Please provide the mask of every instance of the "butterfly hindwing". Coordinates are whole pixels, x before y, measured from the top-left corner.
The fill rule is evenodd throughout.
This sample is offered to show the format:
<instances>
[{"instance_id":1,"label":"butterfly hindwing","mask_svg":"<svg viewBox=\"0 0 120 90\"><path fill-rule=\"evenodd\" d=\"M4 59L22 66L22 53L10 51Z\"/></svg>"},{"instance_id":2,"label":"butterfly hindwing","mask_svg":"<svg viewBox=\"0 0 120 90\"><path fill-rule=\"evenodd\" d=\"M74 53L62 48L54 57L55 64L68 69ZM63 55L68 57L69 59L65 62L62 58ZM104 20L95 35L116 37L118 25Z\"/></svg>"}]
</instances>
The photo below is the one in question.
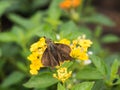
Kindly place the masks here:
<instances>
[{"instance_id":1,"label":"butterfly hindwing","mask_svg":"<svg viewBox=\"0 0 120 90\"><path fill-rule=\"evenodd\" d=\"M71 51L71 49L68 45L56 43L55 46L56 44L57 48L67 53L70 53Z\"/></svg>"},{"instance_id":2,"label":"butterfly hindwing","mask_svg":"<svg viewBox=\"0 0 120 90\"><path fill-rule=\"evenodd\" d=\"M71 60L72 59L70 55L71 49L68 45L62 44L55 44L57 48L57 51L59 51L59 55L57 56L61 57L59 59L60 61Z\"/></svg>"}]
</instances>

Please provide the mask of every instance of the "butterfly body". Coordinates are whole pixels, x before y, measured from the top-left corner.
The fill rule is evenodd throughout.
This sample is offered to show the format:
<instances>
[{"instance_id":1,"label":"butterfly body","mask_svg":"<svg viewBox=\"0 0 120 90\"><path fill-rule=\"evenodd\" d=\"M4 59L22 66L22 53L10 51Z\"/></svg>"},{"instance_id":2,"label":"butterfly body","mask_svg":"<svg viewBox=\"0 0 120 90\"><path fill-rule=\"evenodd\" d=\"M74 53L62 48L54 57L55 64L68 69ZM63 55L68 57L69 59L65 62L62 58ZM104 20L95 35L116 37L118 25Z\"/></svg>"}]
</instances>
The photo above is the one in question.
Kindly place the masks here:
<instances>
[{"instance_id":1,"label":"butterfly body","mask_svg":"<svg viewBox=\"0 0 120 90\"><path fill-rule=\"evenodd\" d=\"M70 55L69 55L71 50L69 46L64 44L56 43L55 43L49 39L46 38L46 41L47 47L43 54L42 58L42 62L44 66L47 66L54 67L61 64L59 63L62 62L66 60L71 60L72 59Z\"/></svg>"}]
</instances>

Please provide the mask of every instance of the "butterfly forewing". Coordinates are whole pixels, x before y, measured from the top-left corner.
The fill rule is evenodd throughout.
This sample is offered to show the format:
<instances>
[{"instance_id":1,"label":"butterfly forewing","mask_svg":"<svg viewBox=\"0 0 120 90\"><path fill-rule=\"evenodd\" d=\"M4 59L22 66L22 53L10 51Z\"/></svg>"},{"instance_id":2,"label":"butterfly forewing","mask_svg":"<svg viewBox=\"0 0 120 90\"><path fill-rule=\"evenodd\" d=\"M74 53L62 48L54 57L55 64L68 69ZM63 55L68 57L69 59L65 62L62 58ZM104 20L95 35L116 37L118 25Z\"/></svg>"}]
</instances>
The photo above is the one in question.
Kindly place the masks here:
<instances>
[{"instance_id":1,"label":"butterfly forewing","mask_svg":"<svg viewBox=\"0 0 120 90\"><path fill-rule=\"evenodd\" d=\"M56 43L55 45L56 45L58 49L63 50L61 51L65 52L69 54L71 51L71 49L68 45Z\"/></svg>"},{"instance_id":2,"label":"butterfly forewing","mask_svg":"<svg viewBox=\"0 0 120 90\"><path fill-rule=\"evenodd\" d=\"M59 50L58 54L59 58L60 56L59 61L71 60L72 59L70 55L70 52L71 50L69 46L62 44L56 44L57 50L58 52Z\"/></svg>"}]
</instances>

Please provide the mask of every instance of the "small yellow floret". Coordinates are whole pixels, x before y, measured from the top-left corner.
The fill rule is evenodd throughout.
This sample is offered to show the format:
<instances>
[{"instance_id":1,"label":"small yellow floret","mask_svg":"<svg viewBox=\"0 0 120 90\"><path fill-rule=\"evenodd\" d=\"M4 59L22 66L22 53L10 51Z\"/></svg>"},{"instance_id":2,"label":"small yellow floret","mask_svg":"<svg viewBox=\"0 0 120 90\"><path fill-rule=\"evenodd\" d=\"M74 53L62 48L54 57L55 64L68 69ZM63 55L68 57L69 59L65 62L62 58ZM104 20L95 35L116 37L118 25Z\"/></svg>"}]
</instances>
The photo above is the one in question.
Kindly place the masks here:
<instances>
[{"instance_id":1,"label":"small yellow floret","mask_svg":"<svg viewBox=\"0 0 120 90\"><path fill-rule=\"evenodd\" d=\"M70 41L67 39L63 39L59 41L59 43L66 44L66 45L70 45Z\"/></svg>"},{"instance_id":2,"label":"small yellow floret","mask_svg":"<svg viewBox=\"0 0 120 90\"><path fill-rule=\"evenodd\" d=\"M67 68L63 67L65 68L61 68L57 70L57 74L56 75L54 72L53 77L56 78L64 83L67 79L71 77L72 71L67 72Z\"/></svg>"},{"instance_id":3,"label":"small yellow floret","mask_svg":"<svg viewBox=\"0 0 120 90\"><path fill-rule=\"evenodd\" d=\"M79 41L80 46L85 47L90 47L92 43L90 40L82 39Z\"/></svg>"},{"instance_id":4,"label":"small yellow floret","mask_svg":"<svg viewBox=\"0 0 120 90\"><path fill-rule=\"evenodd\" d=\"M37 75L38 73L38 71L36 70L30 70L30 73L33 75Z\"/></svg>"}]
</instances>

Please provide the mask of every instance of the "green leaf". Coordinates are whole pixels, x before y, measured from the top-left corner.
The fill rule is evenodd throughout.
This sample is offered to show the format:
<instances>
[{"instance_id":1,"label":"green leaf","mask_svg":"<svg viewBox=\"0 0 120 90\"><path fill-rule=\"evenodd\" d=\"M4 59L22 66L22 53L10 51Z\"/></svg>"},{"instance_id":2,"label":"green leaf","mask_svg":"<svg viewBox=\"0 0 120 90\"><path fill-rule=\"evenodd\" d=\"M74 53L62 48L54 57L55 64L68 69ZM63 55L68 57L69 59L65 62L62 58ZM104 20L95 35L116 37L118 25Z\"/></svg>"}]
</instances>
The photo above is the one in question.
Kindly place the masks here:
<instances>
[{"instance_id":1,"label":"green leaf","mask_svg":"<svg viewBox=\"0 0 120 90\"><path fill-rule=\"evenodd\" d=\"M83 21L87 23L92 23L104 25L109 26L114 26L116 24L114 22L104 15L102 14L94 14L88 17L83 18Z\"/></svg>"},{"instance_id":2,"label":"green leaf","mask_svg":"<svg viewBox=\"0 0 120 90\"><path fill-rule=\"evenodd\" d=\"M79 84L78 84L74 86L73 86L71 90L92 90L92 88L94 84L94 82L83 82Z\"/></svg>"},{"instance_id":3,"label":"green leaf","mask_svg":"<svg viewBox=\"0 0 120 90\"><path fill-rule=\"evenodd\" d=\"M113 85L120 85L120 78L118 78L117 77L116 82L113 83Z\"/></svg>"},{"instance_id":4,"label":"green leaf","mask_svg":"<svg viewBox=\"0 0 120 90\"><path fill-rule=\"evenodd\" d=\"M38 26L34 28L28 30L28 32L26 32L26 39L29 40L33 37L36 36L40 36L40 34L42 30L43 26L41 25L42 26ZM42 31L42 33L43 33L43 32Z\"/></svg>"},{"instance_id":5,"label":"green leaf","mask_svg":"<svg viewBox=\"0 0 120 90\"><path fill-rule=\"evenodd\" d=\"M75 24L74 22L70 21L69 22L62 24L60 30L60 37L63 38L67 38L71 40L76 38L81 35L81 33L78 28ZM67 33L66 34L66 32L67 32Z\"/></svg>"},{"instance_id":6,"label":"green leaf","mask_svg":"<svg viewBox=\"0 0 120 90\"><path fill-rule=\"evenodd\" d=\"M11 6L13 2L9 1L0 1L0 16L1 18L2 14L4 14L7 9Z\"/></svg>"},{"instance_id":7,"label":"green leaf","mask_svg":"<svg viewBox=\"0 0 120 90\"><path fill-rule=\"evenodd\" d=\"M105 89L106 85L105 87L105 82L102 80L96 80L94 85L92 89L93 90L107 90Z\"/></svg>"},{"instance_id":8,"label":"green leaf","mask_svg":"<svg viewBox=\"0 0 120 90\"><path fill-rule=\"evenodd\" d=\"M103 50L105 49L100 49L102 48L100 42L99 43L98 39L94 39L94 45L93 43L91 49L92 47L92 52L94 52L96 56L97 54L101 55L102 53L102 56L106 54L107 53Z\"/></svg>"},{"instance_id":9,"label":"green leaf","mask_svg":"<svg viewBox=\"0 0 120 90\"><path fill-rule=\"evenodd\" d=\"M20 61L17 61L16 64L19 69L25 72L28 72L27 66L25 65L26 64Z\"/></svg>"},{"instance_id":10,"label":"green leaf","mask_svg":"<svg viewBox=\"0 0 120 90\"><path fill-rule=\"evenodd\" d=\"M104 61L99 58L99 57L93 55L90 57L93 63L101 74L105 76L107 75L107 69L105 64Z\"/></svg>"},{"instance_id":11,"label":"green leaf","mask_svg":"<svg viewBox=\"0 0 120 90\"><path fill-rule=\"evenodd\" d=\"M58 83L57 88L57 90L66 90L64 86L62 85L60 84L62 83Z\"/></svg>"},{"instance_id":12,"label":"green leaf","mask_svg":"<svg viewBox=\"0 0 120 90\"><path fill-rule=\"evenodd\" d=\"M45 18L44 20L45 22L50 24L51 26L52 24L52 28L53 26L56 31L58 27L61 23L61 21L59 20L55 20L48 17L49 18Z\"/></svg>"},{"instance_id":13,"label":"green leaf","mask_svg":"<svg viewBox=\"0 0 120 90\"><path fill-rule=\"evenodd\" d=\"M81 70L76 74L76 78L77 78L81 80L92 80L99 79L103 79L103 77L101 73L95 68L91 67L87 67Z\"/></svg>"},{"instance_id":14,"label":"green leaf","mask_svg":"<svg viewBox=\"0 0 120 90\"><path fill-rule=\"evenodd\" d=\"M42 16L44 12L41 12L39 11L37 12L33 15L31 16L30 20L33 24L34 22L34 26L39 26L41 22L43 17Z\"/></svg>"},{"instance_id":15,"label":"green leaf","mask_svg":"<svg viewBox=\"0 0 120 90\"><path fill-rule=\"evenodd\" d=\"M18 47L19 46L12 43L3 43L5 44L1 45L2 57L5 57L11 59L9 58L14 57L20 53L21 49L22 48Z\"/></svg>"},{"instance_id":16,"label":"green leaf","mask_svg":"<svg viewBox=\"0 0 120 90\"><path fill-rule=\"evenodd\" d=\"M2 55L2 51L0 47L0 59ZM0 66L1 66L1 65L0 64Z\"/></svg>"},{"instance_id":17,"label":"green leaf","mask_svg":"<svg viewBox=\"0 0 120 90\"><path fill-rule=\"evenodd\" d=\"M3 68L6 62L6 60L2 59L0 59L0 71L4 69ZM1 51L2 51L2 50L1 49Z\"/></svg>"},{"instance_id":18,"label":"green leaf","mask_svg":"<svg viewBox=\"0 0 120 90\"><path fill-rule=\"evenodd\" d=\"M86 38L91 38L92 36L93 31L92 33L91 30L88 28L84 26L80 26L79 29L79 35L82 35L84 34L88 37ZM80 33L81 33L82 34L80 34Z\"/></svg>"},{"instance_id":19,"label":"green leaf","mask_svg":"<svg viewBox=\"0 0 120 90\"><path fill-rule=\"evenodd\" d=\"M15 41L15 36L10 32L2 32L4 33L0 33L0 42L10 42Z\"/></svg>"},{"instance_id":20,"label":"green leaf","mask_svg":"<svg viewBox=\"0 0 120 90\"><path fill-rule=\"evenodd\" d=\"M30 88L43 88L48 87L58 82L58 79L57 81L54 77L53 79L52 73L45 72L41 73L39 75L33 76L32 76L28 82L24 84L25 87Z\"/></svg>"},{"instance_id":21,"label":"green leaf","mask_svg":"<svg viewBox=\"0 0 120 90\"><path fill-rule=\"evenodd\" d=\"M59 7L59 3L62 1L58 0L52 0L52 2L49 8L48 12L48 16L50 19L57 20L59 19L61 15L61 11Z\"/></svg>"},{"instance_id":22,"label":"green leaf","mask_svg":"<svg viewBox=\"0 0 120 90\"><path fill-rule=\"evenodd\" d=\"M118 60L114 60L114 61L111 68L111 76L110 74L111 80L117 79L118 75L117 74L119 66L119 64Z\"/></svg>"},{"instance_id":23,"label":"green leaf","mask_svg":"<svg viewBox=\"0 0 120 90\"><path fill-rule=\"evenodd\" d=\"M48 5L49 0L33 0L31 5L31 9L34 9L45 6L47 3Z\"/></svg>"},{"instance_id":24,"label":"green leaf","mask_svg":"<svg viewBox=\"0 0 120 90\"><path fill-rule=\"evenodd\" d=\"M11 31L0 33L0 41L7 42L13 42L14 41L20 44L22 44L20 43L25 41L25 38L24 29L21 28L17 26L13 26Z\"/></svg>"},{"instance_id":25,"label":"green leaf","mask_svg":"<svg viewBox=\"0 0 120 90\"><path fill-rule=\"evenodd\" d=\"M26 76L22 73L17 71L15 71L12 73L6 78L5 79L1 85L3 87L8 87L15 84L20 83L18 82L22 81L22 79Z\"/></svg>"},{"instance_id":26,"label":"green leaf","mask_svg":"<svg viewBox=\"0 0 120 90\"><path fill-rule=\"evenodd\" d=\"M94 33L95 37L99 38L102 34L102 27L101 26L97 26L95 29Z\"/></svg>"},{"instance_id":27,"label":"green leaf","mask_svg":"<svg viewBox=\"0 0 120 90\"><path fill-rule=\"evenodd\" d=\"M16 14L11 14L13 13L9 14L8 13L8 18L15 23L21 26L26 29L30 29L34 26L34 22L33 24L29 19L26 19Z\"/></svg>"},{"instance_id":28,"label":"green leaf","mask_svg":"<svg viewBox=\"0 0 120 90\"><path fill-rule=\"evenodd\" d=\"M11 33L14 34L16 42L21 45L22 42L23 44L26 40L25 41L25 36L24 29L22 29L22 28L17 26L13 26Z\"/></svg>"},{"instance_id":29,"label":"green leaf","mask_svg":"<svg viewBox=\"0 0 120 90\"><path fill-rule=\"evenodd\" d=\"M103 43L112 43L119 42L120 40L120 38L117 36L112 34L108 34L108 35L103 36L101 40Z\"/></svg>"},{"instance_id":30,"label":"green leaf","mask_svg":"<svg viewBox=\"0 0 120 90\"><path fill-rule=\"evenodd\" d=\"M46 37L51 39L54 40L56 39L56 34L54 30L53 31L53 27L49 24L43 24L42 26L41 24L41 29L39 30L40 31L35 34L40 37L42 36L46 36Z\"/></svg>"},{"instance_id":31,"label":"green leaf","mask_svg":"<svg viewBox=\"0 0 120 90\"><path fill-rule=\"evenodd\" d=\"M69 61L71 62L68 61L67 63L67 61L63 63L60 67L64 67L69 68L72 64L73 66L73 62Z\"/></svg>"},{"instance_id":32,"label":"green leaf","mask_svg":"<svg viewBox=\"0 0 120 90\"><path fill-rule=\"evenodd\" d=\"M110 56L105 58L105 62L110 68L111 70L111 65L112 65L115 59L119 59L119 55L120 57L119 53L114 53L110 55Z\"/></svg>"}]
</instances>

